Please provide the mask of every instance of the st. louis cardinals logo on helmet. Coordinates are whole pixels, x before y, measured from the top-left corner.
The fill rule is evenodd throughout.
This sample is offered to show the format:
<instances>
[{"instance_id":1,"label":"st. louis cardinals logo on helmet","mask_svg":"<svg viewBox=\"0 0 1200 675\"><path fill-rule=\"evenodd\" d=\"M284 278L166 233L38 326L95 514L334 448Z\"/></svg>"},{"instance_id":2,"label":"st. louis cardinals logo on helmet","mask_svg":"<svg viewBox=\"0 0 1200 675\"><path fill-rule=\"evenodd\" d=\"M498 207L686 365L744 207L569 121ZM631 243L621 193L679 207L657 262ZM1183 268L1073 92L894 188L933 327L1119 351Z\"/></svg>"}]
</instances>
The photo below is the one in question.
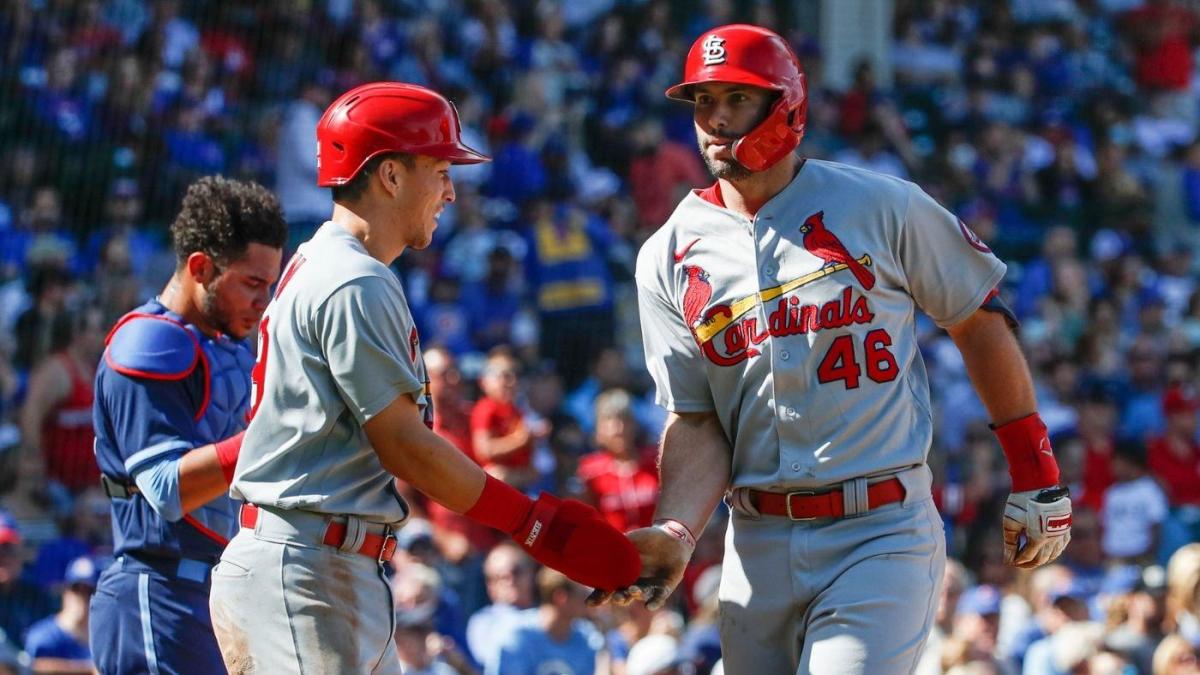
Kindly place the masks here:
<instances>
[{"instance_id":1,"label":"st. louis cardinals logo on helmet","mask_svg":"<svg viewBox=\"0 0 1200 675\"><path fill-rule=\"evenodd\" d=\"M703 50L703 61L705 66L725 64L727 57L725 45L726 40L717 35L710 35L704 42L702 46Z\"/></svg>"}]
</instances>

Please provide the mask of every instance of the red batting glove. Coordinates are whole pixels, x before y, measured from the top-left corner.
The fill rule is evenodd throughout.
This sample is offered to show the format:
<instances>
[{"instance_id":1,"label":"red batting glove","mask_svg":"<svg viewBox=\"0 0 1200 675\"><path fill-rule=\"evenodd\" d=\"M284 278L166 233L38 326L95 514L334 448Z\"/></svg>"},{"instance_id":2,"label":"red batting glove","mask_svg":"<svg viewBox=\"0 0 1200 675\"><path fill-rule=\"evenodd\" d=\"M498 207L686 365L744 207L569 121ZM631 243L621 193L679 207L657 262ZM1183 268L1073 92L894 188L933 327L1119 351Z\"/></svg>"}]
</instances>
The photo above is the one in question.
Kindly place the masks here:
<instances>
[{"instance_id":1,"label":"red batting glove","mask_svg":"<svg viewBox=\"0 0 1200 675\"><path fill-rule=\"evenodd\" d=\"M564 500L543 492L535 502L507 484L488 476L482 493L476 503L465 515L477 521L506 532L538 562L559 571L579 583L602 590L612 590L630 585L638 579L641 568L640 555L628 538L605 521L596 509L576 500Z\"/></svg>"}]
</instances>

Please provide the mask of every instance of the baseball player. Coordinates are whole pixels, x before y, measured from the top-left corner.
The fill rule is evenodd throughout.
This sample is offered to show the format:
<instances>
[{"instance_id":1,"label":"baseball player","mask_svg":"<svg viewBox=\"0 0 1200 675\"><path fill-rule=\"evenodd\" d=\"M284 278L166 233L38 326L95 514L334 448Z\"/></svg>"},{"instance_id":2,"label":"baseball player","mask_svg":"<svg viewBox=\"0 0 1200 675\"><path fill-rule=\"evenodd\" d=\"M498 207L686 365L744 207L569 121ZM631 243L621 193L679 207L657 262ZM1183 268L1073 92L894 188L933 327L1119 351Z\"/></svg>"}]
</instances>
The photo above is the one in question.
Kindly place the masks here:
<instances>
[{"instance_id":1,"label":"baseball player","mask_svg":"<svg viewBox=\"0 0 1200 675\"><path fill-rule=\"evenodd\" d=\"M409 513L393 482L396 476L456 512L510 534L541 563L560 569L589 586L612 589L634 582L640 570L637 550L590 506L543 494L536 502L488 475L457 448L431 431L433 415L418 334L397 277L388 266L408 247L427 247L442 211L455 195L448 169L489 160L461 142L458 116L448 99L420 86L386 82L358 86L335 100L318 122L319 185L333 187L333 215L289 261L260 327L250 425L231 491L246 502L240 513L241 528L214 569L210 609L226 665L232 673L342 673L399 672L394 643L392 601L382 565L395 551L395 533Z\"/></svg>"},{"instance_id":2,"label":"baseball player","mask_svg":"<svg viewBox=\"0 0 1200 675\"><path fill-rule=\"evenodd\" d=\"M926 456L932 438L927 376L914 338L914 313L919 308L949 332L992 419L1014 483L1003 521L1007 559L1019 567L1036 567L1057 557L1068 541L1071 509L1036 404L1031 380L995 290L1006 268L963 224L912 183L833 163L803 159L794 153L804 132L806 91L799 60L780 36L752 25L728 25L703 34L687 55L684 80L666 95L692 103L699 148L717 183L688 195L640 251L636 273L647 362L662 404L670 411L661 449L662 489L654 526L630 533L642 555L643 577L614 598L660 606L679 581L699 533L725 493L732 509L720 591L722 648L728 673L898 673L911 671L933 619L945 557L941 523L932 502ZM594 604L610 596L595 592Z\"/></svg>"},{"instance_id":3,"label":"baseball player","mask_svg":"<svg viewBox=\"0 0 1200 675\"><path fill-rule=\"evenodd\" d=\"M210 177L190 185L171 230L178 265L162 294L123 317L110 331L96 376L93 415L102 486L111 499L116 562L105 571L91 600L90 642L100 673L221 673L225 670L209 620L208 597L211 568L236 528L236 506L227 494L248 412L253 355L247 343L269 301L269 288L279 275L287 227L276 199L260 185Z\"/></svg>"}]
</instances>

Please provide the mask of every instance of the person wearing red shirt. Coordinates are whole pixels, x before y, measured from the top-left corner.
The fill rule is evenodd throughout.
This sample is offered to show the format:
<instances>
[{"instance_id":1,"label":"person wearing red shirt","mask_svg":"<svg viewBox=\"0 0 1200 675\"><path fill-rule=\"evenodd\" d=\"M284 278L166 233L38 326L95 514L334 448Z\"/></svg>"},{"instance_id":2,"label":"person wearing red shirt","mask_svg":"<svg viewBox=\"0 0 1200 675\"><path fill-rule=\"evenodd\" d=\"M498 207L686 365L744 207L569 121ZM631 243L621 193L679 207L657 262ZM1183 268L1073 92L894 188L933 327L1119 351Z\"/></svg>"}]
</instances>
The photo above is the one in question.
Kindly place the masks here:
<instances>
[{"instance_id":1,"label":"person wearing red shirt","mask_svg":"<svg viewBox=\"0 0 1200 675\"><path fill-rule=\"evenodd\" d=\"M462 379L453 355L443 347L434 347L425 351L424 358L427 373L430 380L430 391L435 412L433 430L473 459L474 453L472 445L470 421L472 406L465 398L462 391Z\"/></svg>"},{"instance_id":2,"label":"person wearing red shirt","mask_svg":"<svg viewBox=\"0 0 1200 675\"><path fill-rule=\"evenodd\" d=\"M1163 397L1163 409L1166 420L1166 430L1163 436L1151 440L1147 445L1148 463L1152 473L1162 484L1172 507L1191 506L1200 508L1200 447L1195 440L1197 429L1197 412L1200 408L1200 400L1195 393L1179 386L1168 388Z\"/></svg>"},{"instance_id":3,"label":"person wearing red shirt","mask_svg":"<svg viewBox=\"0 0 1200 675\"><path fill-rule=\"evenodd\" d=\"M664 223L673 211L678 200L688 189L703 186L709 179L693 148L664 138L661 122L654 118L646 118L636 125L632 134L634 154L629 166L629 182L632 199L638 215L638 227L645 232L652 232Z\"/></svg>"},{"instance_id":4,"label":"person wearing red shirt","mask_svg":"<svg viewBox=\"0 0 1200 675\"><path fill-rule=\"evenodd\" d=\"M546 435L545 424L528 424L515 402L519 388L518 362L506 348L498 348L489 353L479 383L483 395L473 407L470 418L471 439L476 461L491 475L521 490L533 484L538 477L532 463L535 440Z\"/></svg>"},{"instance_id":5,"label":"person wearing red shirt","mask_svg":"<svg viewBox=\"0 0 1200 675\"><path fill-rule=\"evenodd\" d=\"M434 347L424 351L424 362L429 380L434 412L434 432L448 440L470 458L478 463L473 450L471 431L472 404L463 396L461 375L453 355L443 347ZM459 561L473 552L486 551L502 539L502 535L495 530L472 520L431 500L423 500L413 489L402 492L409 499L425 504L426 515L436 528L438 548L447 559Z\"/></svg>"},{"instance_id":6,"label":"person wearing red shirt","mask_svg":"<svg viewBox=\"0 0 1200 675\"><path fill-rule=\"evenodd\" d=\"M104 348L104 318L98 310L92 309L75 314L56 317L51 336L59 349L36 367L30 378L29 392L21 414L22 435L30 452L25 456L42 462L41 466L29 466L23 473L34 476L44 475L52 489L74 495L99 484L99 470L93 450L95 435L92 422L93 387L96 365ZM68 500L67 494L56 494Z\"/></svg>"},{"instance_id":7,"label":"person wearing red shirt","mask_svg":"<svg viewBox=\"0 0 1200 675\"><path fill-rule=\"evenodd\" d=\"M1084 455L1082 471L1082 494L1071 496L1082 505L1096 511L1102 509L1104 493L1113 482L1112 459L1115 446L1115 430L1117 418L1116 400L1109 393L1098 388L1086 395L1080 406L1078 428L1079 435L1084 444Z\"/></svg>"},{"instance_id":8,"label":"person wearing red shirt","mask_svg":"<svg viewBox=\"0 0 1200 675\"><path fill-rule=\"evenodd\" d=\"M615 389L602 393L595 401L596 416L595 439L598 450L582 458L576 475L586 489L587 497L607 521L616 528L623 531L649 526L652 522L658 494L657 454L655 447L638 447L639 428L632 411L632 398L623 390Z\"/></svg>"},{"instance_id":9,"label":"person wearing red shirt","mask_svg":"<svg viewBox=\"0 0 1200 675\"><path fill-rule=\"evenodd\" d=\"M1139 87L1153 91L1170 91L1181 92L1189 87L1194 61L1192 51L1195 46L1199 23L1194 12L1175 0L1148 0L1144 5L1128 12L1120 23L1125 26L1132 40L1135 53L1134 76Z\"/></svg>"}]
</instances>

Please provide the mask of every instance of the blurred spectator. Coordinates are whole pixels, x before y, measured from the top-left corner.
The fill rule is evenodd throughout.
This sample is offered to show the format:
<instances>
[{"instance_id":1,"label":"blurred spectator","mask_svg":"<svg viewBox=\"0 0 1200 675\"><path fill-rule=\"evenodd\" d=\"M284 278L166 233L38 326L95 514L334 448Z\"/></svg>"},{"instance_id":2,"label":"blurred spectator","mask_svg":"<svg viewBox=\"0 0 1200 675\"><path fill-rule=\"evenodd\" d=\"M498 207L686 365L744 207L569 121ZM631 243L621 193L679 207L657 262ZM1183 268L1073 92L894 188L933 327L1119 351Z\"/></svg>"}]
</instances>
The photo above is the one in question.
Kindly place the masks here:
<instances>
[{"instance_id":1,"label":"blurred spectator","mask_svg":"<svg viewBox=\"0 0 1200 675\"><path fill-rule=\"evenodd\" d=\"M1135 568L1136 581L1123 603L1124 621L1110 631L1106 639L1106 645L1117 652L1127 655L1140 672L1151 672L1154 649L1163 637L1163 622L1165 618L1166 574L1162 567L1152 566L1141 570Z\"/></svg>"},{"instance_id":2,"label":"blurred spectator","mask_svg":"<svg viewBox=\"0 0 1200 675\"><path fill-rule=\"evenodd\" d=\"M1098 512L1090 508L1084 507L1075 510L1073 514L1072 533L1072 541L1059 562L1070 570L1075 583L1084 588L1089 596L1093 596L1100 591L1106 572L1105 565L1106 561L1101 542L1101 525Z\"/></svg>"},{"instance_id":3,"label":"blurred spectator","mask_svg":"<svg viewBox=\"0 0 1200 675\"><path fill-rule=\"evenodd\" d=\"M1083 620L1076 620L1065 625L1052 637L1053 651L1052 670L1039 672L1047 672L1055 674L1090 673L1089 662L1099 653L1103 643L1104 625Z\"/></svg>"},{"instance_id":4,"label":"blurred spectator","mask_svg":"<svg viewBox=\"0 0 1200 675\"><path fill-rule=\"evenodd\" d=\"M20 369L27 372L40 363L53 349L51 335L55 319L66 311L67 298L72 289L72 279L62 266L56 263L48 263L30 270L28 290L32 305L18 317L15 327L16 348L12 362Z\"/></svg>"},{"instance_id":5,"label":"blurred spectator","mask_svg":"<svg viewBox=\"0 0 1200 675\"><path fill-rule=\"evenodd\" d=\"M914 670L915 675L939 675L943 672L942 665L942 652L947 638L951 635L955 621L957 605L968 583L967 572L961 563L949 557L946 562L940 594L933 625Z\"/></svg>"},{"instance_id":6,"label":"blurred spectator","mask_svg":"<svg viewBox=\"0 0 1200 675\"><path fill-rule=\"evenodd\" d=\"M98 562L88 557L81 557L73 561L67 569L61 600L62 607L59 612L36 623L31 627L25 642L25 651L32 660L33 672L78 673L93 673L88 627L90 596L95 592L101 570Z\"/></svg>"},{"instance_id":7,"label":"blurred spectator","mask_svg":"<svg viewBox=\"0 0 1200 675\"><path fill-rule=\"evenodd\" d=\"M1041 585L1035 572L1034 586L1049 584L1050 588L1035 589L1035 593L1039 596L1035 601L1035 619L1040 638L1028 645L1028 649L1018 659L1022 664L1022 675L1056 675L1062 672L1069 672L1078 665L1079 661L1086 660L1091 654L1064 656L1062 644L1070 639L1071 632L1063 633L1074 622L1085 622L1089 616L1086 591L1070 578L1070 573L1060 566L1053 566L1052 575L1044 576ZM1072 662L1068 667L1063 666L1064 659ZM1041 572L1052 568L1042 568L1036 571Z\"/></svg>"},{"instance_id":8,"label":"blurred spectator","mask_svg":"<svg viewBox=\"0 0 1200 675\"><path fill-rule=\"evenodd\" d=\"M468 621L466 633L469 648L476 661L489 669L499 656L501 645L505 643L509 634L524 620L525 612L534 606L535 594L534 584L536 564L520 547L511 542L506 541L498 544L488 553L483 566L487 587L487 594L491 603L475 612Z\"/></svg>"},{"instance_id":9,"label":"blurred spectator","mask_svg":"<svg viewBox=\"0 0 1200 675\"><path fill-rule=\"evenodd\" d=\"M714 565L707 568L697 579L692 588L692 598L695 610L691 612L687 628L680 641L681 654L700 674L709 670L721 659L721 650L719 630L720 612L719 588L722 569L722 565Z\"/></svg>"},{"instance_id":10,"label":"blurred spectator","mask_svg":"<svg viewBox=\"0 0 1200 675\"><path fill-rule=\"evenodd\" d=\"M391 581L392 595L396 612L430 623L438 633L457 645L465 645L465 618L458 594L444 582L443 577L436 568L440 567L428 522L419 519L409 522L400 532L398 538L398 552L403 550L404 554L393 566L396 572Z\"/></svg>"},{"instance_id":11,"label":"blurred spectator","mask_svg":"<svg viewBox=\"0 0 1200 675\"><path fill-rule=\"evenodd\" d=\"M1191 543L1177 550L1170 558L1167 565L1167 580L1168 592L1167 603L1168 625L1193 643L1200 643L1200 543Z\"/></svg>"},{"instance_id":12,"label":"blurred spectator","mask_svg":"<svg viewBox=\"0 0 1200 675\"><path fill-rule=\"evenodd\" d=\"M629 181L632 199L637 211L638 227L647 233L654 231L665 222L684 191L705 186L709 179L694 149L664 137L661 120L648 116L632 127L632 157L629 164Z\"/></svg>"},{"instance_id":13,"label":"blurred spectator","mask_svg":"<svg viewBox=\"0 0 1200 675\"><path fill-rule=\"evenodd\" d=\"M1112 459L1114 482L1106 491L1101 515L1104 531L1102 546L1108 559L1144 564L1152 561L1161 532L1162 524L1167 515L1168 506L1165 494L1153 478L1147 475L1147 461L1144 447L1140 443L1124 442L1117 446Z\"/></svg>"},{"instance_id":14,"label":"blurred spectator","mask_svg":"<svg viewBox=\"0 0 1200 675\"><path fill-rule=\"evenodd\" d=\"M22 579L21 574L25 554L22 544L22 539L12 518L0 511L0 629L7 638L15 643L23 642L27 631L37 621L51 614L54 606L54 601L37 586Z\"/></svg>"},{"instance_id":15,"label":"blurred spectator","mask_svg":"<svg viewBox=\"0 0 1200 675\"><path fill-rule=\"evenodd\" d=\"M633 645L625 662L625 675L681 675L681 668L685 660L681 652L678 640L668 635L656 634L646 636Z\"/></svg>"},{"instance_id":16,"label":"blurred spectator","mask_svg":"<svg viewBox=\"0 0 1200 675\"><path fill-rule=\"evenodd\" d=\"M320 158L312 151L317 123L323 111L333 99L328 86L329 73L317 72L305 79L299 96L288 105L281 120L276 155L275 191L289 224L290 240L304 242L328 217L332 209L332 198L330 190L317 186L317 165Z\"/></svg>"},{"instance_id":17,"label":"blurred spectator","mask_svg":"<svg viewBox=\"0 0 1200 675\"><path fill-rule=\"evenodd\" d=\"M531 209L529 232L531 257L527 262L529 275L539 314L541 356L553 362L568 389L574 388L586 375L588 366L596 353L614 343L613 283L608 262L611 235L599 218L577 208L554 204L547 200L538 200Z\"/></svg>"},{"instance_id":18,"label":"blurred spectator","mask_svg":"<svg viewBox=\"0 0 1200 675\"><path fill-rule=\"evenodd\" d=\"M1163 485L1172 508L1194 512L1200 509L1200 445L1197 441L1197 415L1200 411L1200 400L1190 388L1183 386L1175 386L1166 390L1162 398L1162 411L1167 423L1165 435L1150 440L1147 444L1147 457L1150 470ZM1200 537L1198 532L1191 535L1192 540Z\"/></svg>"},{"instance_id":19,"label":"blurred spectator","mask_svg":"<svg viewBox=\"0 0 1200 675\"><path fill-rule=\"evenodd\" d=\"M1000 624L1001 594L997 588L989 585L979 585L963 593L957 605L952 634L943 651L943 667L948 668L976 661L988 662L998 669L1008 670L997 658L996 650Z\"/></svg>"},{"instance_id":20,"label":"blurred spectator","mask_svg":"<svg viewBox=\"0 0 1200 675\"><path fill-rule=\"evenodd\" d=\"M497 245L486 254L483 278L476 282L464 284L458 305L463 313L469 338L469 349L486 352L496 347L513 343L514 327L521 305L516 279L519 275L519 267L510 250L502 245Z\"/></svg>"},{"instance_id":21,"label":"blurred spectator","mask_svg":"<svg viewBox=\"0 0 1200 675\"><path fill-rule=\"evenodd\" d=\"M406 675L471 675L478 672L466 657L454 643L436 632L428 621L419 614L401 610L396 613L394 639L401 667Z\"/></svg>"},{"instance_id":22,"label":"blurred spectator","mask_svg":"<svg viewBox=\"0 0 1200 675\"><path fill-rule=\"evenodd\" d=\"M1200 36L1200 23L1193 9L1176 0L1148 0L1145 4L1122 17L1121 26L1130 34L1135 52L1134 75L1137 84L1151 93L1170 96L1174 114L1187 122L1195 122L1195 103L1186 99L1194 65L1193 51Z\"/></svg>"},{"instance_id":23,"label":"blurred spectator","mask_svg":"<svg viewBox=\"0 0 1200 675\"><path fill-rule=\"evenodd\" d=\"M476 460L492 475L520 489L530 486L538 477L533 464L534 440L545 436L549 430L546 423L530 424L516 403L519 392L519 365L508 350L501 349L489 354L479 381L482 395L472 409L470 423L472 446Z\"/></svg>"},{"instance_id":24,"label":"blurred spectator","mask_svg":"<svg viewBox=\"0 0 1200 675\"><path fill-rule=\"evenodd\" d=\"M586 491L588 499L613 526L622 531L649 526L653 518L658 492L657 447L641 445L641 433L633 413L632 400L628 393L620 389L603 392L595 399L596 415L595 443L597 450L581 459L577 474Z\"/></svg>"},{"instance_id":25,"label":"blurred spectator","mask_svg":"<svg viewBox=\"0 0 1200 675\"><path fill-rule=\"evenodd\" d=\"M488 665L486 671L490 675L537 675L548 671L569 672L575 675L590 675L594 673L597 657L603 645L603 639L586 620L588 590L551 568L542 568L538 574L537 581L540 603L528 621L519 626L502 642L496 661Z\"/></svg>"},{"instance_id":26,"label":"blurred spectator","mask_svg":"<svg viewBox=\"0 0 1200 675\"><path fill-rule=\"evenodd\" d=\"M418 308L416 318L421 336L430 343L444 346L459 355L473 351L474 347L471 338L469 325L474 318L465 305L466 298L462 295L459 279L448 275L432 277L429 289L428 301Z\"/></svg>"},{"instance_id":27,"label":"blurred spectator","mask_svg":"<svg viewBox=\"0 0 1200 675\"><path fill-rule=\"evenodd\" d=\"M1177 635L1169 635L1163 639L1155 650L1153 660L1153 675L1194 675L1200 672L1195 647L1185 639Z\"/></svg>"},{"instance_id":28,"label":"blurred spectator","mask_svg":"<svg viewBox=\"0 0 1200 675\"><path fill-rule=\"evenodd\" d=\"M72 511L56 516L57 534L41 542L32 566L27 572L27 578L45 589L50 590L63 582L70 562L84 555L95 559L112 553L112 535L109 500L98 484L92 486L75 497Z\"/></svg>"},{"instance_id":29,"label":"blurred spectator","mask_svg":"<svg viewBox=\"0 0 1200 675\"><path fill-rule=\"evenodd\" d=\"M1104 493L1113 482L1112 467L1112 456L1115 445L1115 427L1117 420L1116 402L1113 395L1103 386L1091 386L1079 402L1079 414L1077 431L1084 444L1081 490L1072 489L1072 502L1096 511L1102 509Z\"/></svg>"},{"instance_id":30,"label":"blurred spectator","mask_svg":"<svg viewBox=\"0 0 1200 675\"><path fill-rule=\"evenodd\" d=\"M1123 389L1123 403L1121 411L1121 422L1118 426L1118 438L1139 441L1162 432L1165 426L1162 402L1163 357L1159 348L1149 339L1138 337L1129 346L1127 355L1129 374L1128 381Z\"/></svg>"},{"instance_id":31,"label":"blurred spectator","mask_svg":"<svg viewBox=\"0 0 1200 675\"><path fill-rule=\"evenodd\" d=\"M29 388L21 416L22 432L27 455L36 467L26 476L34 489L46 489L55 509L60 512L70 511L73 496L99 483L99 472L93 448L95 436L92 425L93 385L96 365L103 351L107 320L97 309L92 308L71 314L60 314L54 318L52 341L53 353L34 370L30 377ZM39 476L44 477L45 486L37 485Z\"/></svg>"}]
</instances>

